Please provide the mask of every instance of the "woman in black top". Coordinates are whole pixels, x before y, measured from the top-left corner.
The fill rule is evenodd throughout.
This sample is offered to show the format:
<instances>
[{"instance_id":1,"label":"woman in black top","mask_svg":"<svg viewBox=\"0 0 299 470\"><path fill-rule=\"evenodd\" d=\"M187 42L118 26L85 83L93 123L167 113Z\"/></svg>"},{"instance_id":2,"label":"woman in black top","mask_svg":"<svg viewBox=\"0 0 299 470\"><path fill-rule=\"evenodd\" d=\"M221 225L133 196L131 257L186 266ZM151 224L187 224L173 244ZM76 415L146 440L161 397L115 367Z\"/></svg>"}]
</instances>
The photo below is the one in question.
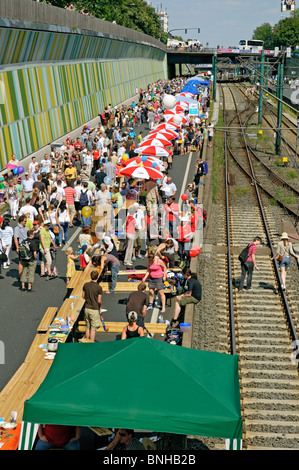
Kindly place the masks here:
<instances>
[{"instance_id":1,"label":"woman in black top","mask_svg":"<svg viewBox=\"0 0 299 470\"><path fill-rule=\"evenodd\" d=\"M122 340L136 337L142 337L144 336L144 332L143 328L138 326L136 322L138 317L137 313L132 311L128 314L128 318L129 322L128 326L124 327L122 332L122 336L121 338Z\"/></svg>"}]
</instances>

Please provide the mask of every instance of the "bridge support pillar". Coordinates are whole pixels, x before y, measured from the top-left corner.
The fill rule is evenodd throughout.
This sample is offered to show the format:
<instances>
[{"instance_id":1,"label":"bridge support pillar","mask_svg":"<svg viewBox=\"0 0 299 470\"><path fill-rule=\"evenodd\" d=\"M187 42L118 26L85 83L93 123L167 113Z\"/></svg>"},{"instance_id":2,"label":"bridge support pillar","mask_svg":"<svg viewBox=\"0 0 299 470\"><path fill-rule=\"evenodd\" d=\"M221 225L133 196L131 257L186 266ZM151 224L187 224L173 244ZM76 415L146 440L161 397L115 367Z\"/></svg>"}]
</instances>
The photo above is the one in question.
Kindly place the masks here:
<instances>
[{"instance_id":1,"label":"bridge support pillar","mask_svg":"<svg viewBox=\"0 0 299 470\"><path fill-rule=\"evenodd\" d=\"M212 58L212 66L213 84L213 99L216 103L217 87L217 56L215 53Z\"/></svg>"},{"instance_id":2,"label":"bridge support pillar","mask_svg":"<svg viewBox=\"0 0 299 470\"><path fill-rule=\"evenodd\" d=\"M264 56L264 49L262 49L261 54L260 72L260 76L259 99L259 103L258 120L258 124L261 124L262 122L263 101L263 89L262 89L264 85L264 73L265 69Z\"/></svg>"},{"instance_id":3,"label":"bridge support pillar","mask_svg":"<svg viewBox=\"0 0 299 470\"><path fill-rule=\"evenodd\" d=\"M175 64L168 64L168 79L170 80L176 77L176 68Z\"/></svg>"},{"instance_id":4,"label":"bridge support pillar","mask_svg":"<svg viewBox=\"0 0 299 470\"><path fill-rule=\"evenodd\" d=\"M282 106L283 90L284 68L284 61L282 57L282 62L278 64L277 81L277 96L278 100L277 109L277 119L276 140L276 144L275 146L276 154L279 155L281 154L281 138L282 116Z\"/></svg>"}]
</instances>

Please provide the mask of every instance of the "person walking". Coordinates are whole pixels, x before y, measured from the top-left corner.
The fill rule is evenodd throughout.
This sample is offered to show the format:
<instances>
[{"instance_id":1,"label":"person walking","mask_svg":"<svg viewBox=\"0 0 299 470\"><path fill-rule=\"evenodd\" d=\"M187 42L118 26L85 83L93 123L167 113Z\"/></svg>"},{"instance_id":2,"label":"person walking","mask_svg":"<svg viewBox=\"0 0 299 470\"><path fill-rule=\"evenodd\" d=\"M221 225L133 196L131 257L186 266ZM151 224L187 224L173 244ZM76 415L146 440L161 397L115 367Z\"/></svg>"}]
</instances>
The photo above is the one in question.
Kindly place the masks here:
<instances>
[{"instance_id":1,"label":"person walking","mask_svg":"<svg viewBox=\"0 0 299 470\"><path fill-rule=\"evenodd\" d=\"M16 220L17 213L19 205L19 195L17 187L14 184L12 180L8 182L8 187L6 195L6 201L9 205L11 214L11 219Z\"/></svg>"},{"instance_id":2,"label":"person walking","mask_svg":"<svg viewBox=\"0 0 299 470\"><path fill-rule=\"evenodd\" d=\"M19 245L26 239L27 239L28 230L26 226L27 218L25 215L21 215L18 220L18 224L14 229L14 239L16 252L17 252L19 256ZM18 270L19 280L20 280L22 272L23 267L21 261L19 261Z\"/></svg>"},{"instance_id":3,"label":"person walking","mask_svg":"<svg viewBox=\"0 0 299 470\"><path fill-rule=\"evenodd\" d=\"M20 253L25 245L25 252L27 252L27 256L23 258L20 255L21 262L23 266L21 277L21 287L22 291L25 291L25 285L27 282L27 288L28 292L35 292L32 287L34 280L34 276L36 268L37 259L38 245L34 238L34 230L29 230L27 235L27 239L23 241L20 247Z\"/></svg>"},{"instance_id":4,"label":"person walking","mask_svg":"<svg viewBox=\"0 0 299 470\"><path fill-rule=\"evenodd\" d=\"M239 292L243 290L244 286L244 282L247 273L247 285L246 290L253 290L252 285L251 287L253 271L254 269L258 270L258 268L256 264L256 249L258 245L262 242L262 239L258 236L254 238L254 240L248 246L249 248L246 260L243 262L241 262L241 276L240 283L238 289Z\"/></svg>"},{"instance_id":5,"label":"person walking","mask_svg":"<svg viewBox=\"0 0 299 470\"><path fill-rule=\"evenodd\" d=\"M277 243L276 256L272 258L272 260L276 257L279 263L280 272L281 276L281 287L284 292L286 289L286 282L287 270L290 265L290 254L299 260L299 256L294 252L292 244L289 240L288 234L284 231L281 236L281 241Z\"/></svg>"},{"instance_id":6,"label":"person walking","mask_svg":"<svg viewBox=\"0 0 299 470\"><path fill-rule=\"evenodd\" d=\"M45 220L43 228L39 232L40 241L39 246L39 250L41 254L41 272L40 277L47 277L47 281L52 277L51 272L52 256L51 258L50 248L52 244L55 248L54 240L53 242L50 232L51 220ZM45 273L45 269L47 269L47 274Z\"/></svg>"},{"instance_id":7,"label":"person walking","mask_svg":"<svg viewBox=\"0 0 299 470\"><path fill-rule=\"evenodd\" d=\"M62 200L60 204L58 205L56 213L56 224L58 225L59 229L58 240L59 238L59 245L61 248L63 239L64 237L64 243L67 244L68 240L68 230L70 218L70 215L68 207L65 200Z\"/></svg>"},{"instance_id":8,"label":"person walking","mask_svg":"<svg viewBox=\"0 0 299 470\"><path fill-rule=\"evenodd\" d=\"M66 285L68 285L73 275L75 274L76 270L75 264L75 260L79 258L80 255L76 253L75 255L72 247L68 247L65 251L67 258L67 262L66 281Z\"/></svg>"},{"instance_id":9,"label":"person walking","mask_svg":"<svg viewBox=\"0 0 299 470\"><path fill-rule=\"evenodd\" d=\"M132 257L135 237L135 233L138 229L137 221L136 220L134 216L135 214L135 208L131 206L128 211L128 215L126 219L125 227L126 241L127 244L126 249L124 261L124 265L129 267L133 267L132 261Z\"/></svg>"},{"instance_id":10,"label":"person walking","mask_svg":"<svg viewBox=\"0 0 299 470\"><path fill-rule=\"evenodd\" d=\"M3 263L3 268L6 269L10 266L10 261L9 256L12 245L13 237L14 233L12 228L10 225L10 220L6 217L3 221L2 226L0 230L0 236L3 243L6 247L6 249L5 253L7 256L7 261Z\"/></svg>"}]
</instances>

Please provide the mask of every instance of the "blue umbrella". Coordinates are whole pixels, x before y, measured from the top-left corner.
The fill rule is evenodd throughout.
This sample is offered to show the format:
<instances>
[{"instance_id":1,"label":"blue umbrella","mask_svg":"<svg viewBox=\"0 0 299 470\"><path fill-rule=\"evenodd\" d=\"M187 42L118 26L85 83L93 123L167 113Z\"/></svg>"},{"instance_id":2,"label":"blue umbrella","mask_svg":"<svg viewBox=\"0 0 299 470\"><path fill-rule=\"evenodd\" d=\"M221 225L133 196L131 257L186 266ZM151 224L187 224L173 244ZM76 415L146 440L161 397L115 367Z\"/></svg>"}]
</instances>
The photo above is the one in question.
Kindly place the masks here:
<instances>
[{"instance_id":1,"label":"blue umbrella","mask_svg":"<svg viewBox=\"0 0 299 470\"><path fill-rule=\"evenodd\" d=\"M181 101L184 102L191 104L197 104L199 103L195 100L191 98L182 96L180 95L176 95L178 96L175 96L176 101L179 102Z\"/></svg>"}]
</instances>

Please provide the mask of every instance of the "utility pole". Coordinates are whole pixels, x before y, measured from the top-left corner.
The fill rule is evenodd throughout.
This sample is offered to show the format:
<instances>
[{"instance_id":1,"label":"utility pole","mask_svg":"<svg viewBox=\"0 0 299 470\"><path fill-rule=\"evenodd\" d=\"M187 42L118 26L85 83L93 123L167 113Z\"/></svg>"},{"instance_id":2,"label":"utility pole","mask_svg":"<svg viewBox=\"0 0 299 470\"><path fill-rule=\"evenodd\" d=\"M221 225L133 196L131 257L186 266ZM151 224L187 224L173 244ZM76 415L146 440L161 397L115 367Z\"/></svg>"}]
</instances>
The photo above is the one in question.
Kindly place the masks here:
<instances>
[{"instance_id":1,"label":"utility pole","mask_svg":"<svg viewBox=\"0 0 299 470\"><path fill-rule=\"evenodd\" d=\"M217 60L217 54L215 53L212 58L212 66L213 84L213 99L216 103L217 97Z\"/></svg>"},{"instance_id":2,"label":"utility pole","mask_svg":"<svg viewBox=\"0 0 299 470\"><path fill-rule=\"evenodd\" d=\"M278 64L277 85L277 96L278 100L277 113L277 119L276 142L276 154L279 155L281 154L281 138L282 116L282 109L283 105L282 98L283 100L284 70L284 55L282 55L281 60L282 61Z\"/></svg>"},{"instance_id":3,"label":"utility pole","mask_svg":"<svg viewBox=\"0 0 299 470\"><path fill-rule=\"evenodd\" d=\"M259 101L258 120L258 124L261 124L262 122L263 101L263 95L264 75L264 71L265 67L264 60L264 49L262 49L261 53L260 72L260 82L259 97Z\"/></svg>"}]
</instances>

